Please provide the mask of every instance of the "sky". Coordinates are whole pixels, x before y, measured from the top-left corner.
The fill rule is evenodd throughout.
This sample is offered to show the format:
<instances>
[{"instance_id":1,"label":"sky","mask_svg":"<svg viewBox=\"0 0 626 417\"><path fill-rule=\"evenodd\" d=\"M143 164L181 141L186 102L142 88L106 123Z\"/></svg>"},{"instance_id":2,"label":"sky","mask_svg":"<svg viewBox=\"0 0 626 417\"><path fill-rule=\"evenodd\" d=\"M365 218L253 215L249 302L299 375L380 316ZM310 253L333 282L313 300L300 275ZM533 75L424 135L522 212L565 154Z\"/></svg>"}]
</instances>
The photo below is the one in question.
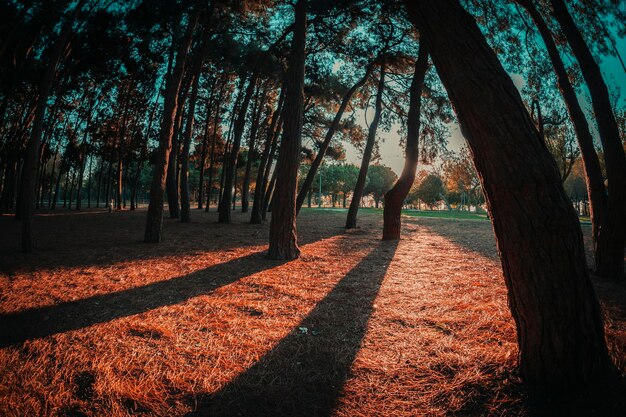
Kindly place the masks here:
<instances>
[{"instance_id":1,"label":"sky","mask_svg":"<svg viewBox=\"0 0 626 417\"><path fill-rule=\"evenodd\" d=\"M381 158L378 163L388 166L393 169L398 176L401 173L404 162L404 150L399 146L400 138L397 134L398 126L392 126L389 132L378 131L378 137ZM618 88L621 92L621 98L620 102L622 106L626 106L626 73L622 67L617 57L606 56L600 64L605 80L609 86ZM454 151L458 151L465 141L460 131L458 124L455 123L450 125L450 135L448 148ZM350 144L344 142L344 146L346 150L346 162L360 165L361 157L361 153L354 147ZM621 38L616 40L616 46L623 59L626 60L626 38ZM512 74L513 81L520 90L524 84L524 79L518 74ZM579 98L585 107L589 108L589 104L587 98L582 94ZM368 109L367 120L372 120L372 109ZM424 169L429 170L431 167L426 166L419 164L418 171ZM362 126L366 126L363 113L360 118ZM592 122L590 126L596 126Z\"/></svg>"}]
</instances>

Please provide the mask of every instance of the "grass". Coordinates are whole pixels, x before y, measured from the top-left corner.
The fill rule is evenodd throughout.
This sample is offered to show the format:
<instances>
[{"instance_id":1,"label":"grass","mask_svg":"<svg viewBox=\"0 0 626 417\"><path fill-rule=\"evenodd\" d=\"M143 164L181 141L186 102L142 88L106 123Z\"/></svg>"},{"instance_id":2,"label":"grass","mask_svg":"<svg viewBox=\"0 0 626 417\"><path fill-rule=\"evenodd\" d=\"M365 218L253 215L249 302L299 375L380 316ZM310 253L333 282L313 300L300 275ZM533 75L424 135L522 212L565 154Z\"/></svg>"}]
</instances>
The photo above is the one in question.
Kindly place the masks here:
<instances>
[{"instance_id":1,"label":"grass","mask_svg":"<svg viewBox=\"0 0 626 417\"><path fill-rule=\"evenodd\" d=\"M288 263L265 260L268 225L248 225L246 215L234 214L234 225L215 224L216 214L193 211L191 224L165 219L163 243L149 246L140 242L146 212L109 213L98 211L46 213L36 218L38 254L27 258L16 250L19 223L4 215L0 221L0 323L0 415L7 416L417 416L621 415L625 398L608 389L546 400L523 388L516 374L516 337L489 222L407 217L399 244L380 242L381 216L371 209L360 212L359 229L344 231L345 213L304 209L298 222L303 258ZM605 308L609 341L622 368L626 350L626 289L599 280L595 285Z\"/></svg>"},{"instance_id":2,"label":"grass","mask_svg":"<svg viewBox=\"0 0 626 417\"><path fill-rule=\"evenodd\" d=\"M481 213L452 210L415 210L405 209L401 213L406 216L428 218L467 220L489 220L487 213ZM333 208L323 207L322 208L314 207L308 208L303 206L302 210L314 213L330 213L345 212L348 210L340 207ZM383 210L382 208L362 208L358 211L365 213L382 214ZM579 216L580 224L591 224L590 216Z\"/></svg>"},{"instance_id":3,"label":"grass","mask_svg":"<svg viewBox=\"0 0 626 417\"><path fill-rule=\"evenodd\" d=\"M413 217L415 217L449 219L472 220L488 220L488 216L485 214L454 210L450 211L446 210L403 210L402 214ZM310 208L302 207L303 212L320 213L333 213L346 212L347 210L340 207L332 208L321 207L323 208L314 207ZM384 209L380 208L360 208L359 213L377 214L382 215Z\"/></svg>"}]
</instances>

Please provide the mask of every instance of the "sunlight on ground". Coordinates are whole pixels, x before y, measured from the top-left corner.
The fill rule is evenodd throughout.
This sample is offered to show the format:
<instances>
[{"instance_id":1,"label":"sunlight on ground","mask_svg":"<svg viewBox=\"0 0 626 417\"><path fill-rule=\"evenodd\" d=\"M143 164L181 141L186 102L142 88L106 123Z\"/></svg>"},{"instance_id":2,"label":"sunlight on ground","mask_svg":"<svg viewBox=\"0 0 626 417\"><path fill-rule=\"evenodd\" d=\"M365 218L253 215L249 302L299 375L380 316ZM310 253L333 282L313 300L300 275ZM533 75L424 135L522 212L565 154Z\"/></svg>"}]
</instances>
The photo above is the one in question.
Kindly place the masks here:
<instances>
[{"instance_id":1,"label":"sunlight on ground","mask_svg":"<svg viewBox=\"0 0 626 417\"><path fill-rule=\"evenodd\" d=\"M155 416L260 415L412 416L417 415L499 415L503 412L525 412L514 367L517 353L514 325L506 304L506 293L489 223L406 218L401 242L380 242L381 217L374 213L362 213L358 230L343 230L344 214L328 213L323 218L305 213L299 221L303 257L291 262L268 261L264 256L267 226L217 225L205 218L188 225L166 222L166 241L159 245L145 245L137 239L144 221L142 213L119 213L113 216L81 216L66 224L61 216L43 219L40 226L65 244L56 248L43 239L41 257L26 262L17 255L4 258L0 327L4 336L0 351L0 415L91 415L124 416L143 414ZM607 328L612 339L623 338L624 320L612 311ZM75 234L84 226L85 221L101 239Z\"/></svg>"}]
</instances>

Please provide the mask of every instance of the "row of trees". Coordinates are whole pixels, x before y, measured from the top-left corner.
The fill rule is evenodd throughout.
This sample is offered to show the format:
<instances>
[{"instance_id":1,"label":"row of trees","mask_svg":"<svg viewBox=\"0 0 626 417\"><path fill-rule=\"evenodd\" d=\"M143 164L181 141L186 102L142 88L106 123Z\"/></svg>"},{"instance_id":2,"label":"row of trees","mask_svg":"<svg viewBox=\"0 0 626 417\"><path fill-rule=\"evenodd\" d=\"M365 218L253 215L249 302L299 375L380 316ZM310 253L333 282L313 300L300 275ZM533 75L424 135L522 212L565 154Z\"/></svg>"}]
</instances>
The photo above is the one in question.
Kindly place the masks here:
<instances>
[{"instance_id":1,"label":"row of trees","mask_svg":"<svg viewBox=\"0 0 626 417\"><path fill-rule=\"evenodd\" d=\"M626 228L626 157L614 105L597 63L600 55L610 53L612 31L625 29L621 2L576 0L573 9L560 0L427 0L423 1L367 0L252 0L136 1L115 3L91 0L3 2L0 56L3 77L0 92L2 208L14 208L22 226L22 249L33 251L33 212L38 201L57 199L60 178L64 178L80 207L85 177L107 201L113 194L119 209L127 197L134 206L145 170L151 178L144 241L160 242L166 199L170 216L190 221L191 191L188 178L194 164L199 173L199 203L208 205L217 190L219 222L229 222L238 166L244 171L241 189L243 211L253 188L251 223L259 223L272 204L268 257L275 259L298 258L296 217L325 158L342 154L337 138L348 138L363 152L346 220L346 228L356 228L361 197L366 193L370 163L376 156L379 130L399 125L407 159L400 177L385 195L383 239L400 238L400 211L413 184L418 162L432 160L445 144L453 108L467 142L479 180L460 181L456 189L466 194L481 188L490 211L519 337L521 373L528 381L564 387L615 372L605 345L602 318L588 275L578 220L562 184L563 171L549 152L551 138L574 131L584 170L594 232L596 273L610 278L623 275ZM588 89L594 117L587 116L577 94L584 85ZM591 125L596 126L606 167L603 173ZM503 66L527 80L520 93ZM310 158L310 168L298 186L301 157Z\"/></svg>"}]
</instances>

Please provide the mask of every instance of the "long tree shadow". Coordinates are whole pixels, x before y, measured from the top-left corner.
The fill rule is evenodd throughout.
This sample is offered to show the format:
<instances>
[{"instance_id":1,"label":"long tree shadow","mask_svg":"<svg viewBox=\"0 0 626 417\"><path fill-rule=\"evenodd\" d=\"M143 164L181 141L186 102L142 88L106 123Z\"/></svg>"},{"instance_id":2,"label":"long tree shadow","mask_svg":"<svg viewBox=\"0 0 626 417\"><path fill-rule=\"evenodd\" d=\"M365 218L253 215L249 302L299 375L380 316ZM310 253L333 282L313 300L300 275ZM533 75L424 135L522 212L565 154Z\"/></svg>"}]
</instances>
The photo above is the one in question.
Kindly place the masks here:
<instances>
[{"instance_id":1,"label":"long tree shadow","mask_svg":"<svg viewBox=\"0 0 626 417\"><path fill-rule=\"evenodd\" d=\"M197 296L210 293L215 290L252 274L276 267L284 262L266 260L263 252L257 252L252 254L206 268L190 274L121 291L98 295L76 301L66 302L46 307L31 309L16 313L0 315L0 348L16 344L33 339L82 328L116 319L141 313L161 307L180 303Z\"/></svg>"},{"instance_id":2,"label":"long tree shadow","mask_svg":"<svg viewBox=\"0 0 626 417\"><path fill-rule=\"evenodd\" d=\"M351 366L361 346L373 308L373 304L397 247L397 242L381 242L364 258L319 302L306 318L273 349L258 362L218 392L201 398L199 407L187 417L214 416L329 416L349 375Z\"/></svg>"}]
</instances>

